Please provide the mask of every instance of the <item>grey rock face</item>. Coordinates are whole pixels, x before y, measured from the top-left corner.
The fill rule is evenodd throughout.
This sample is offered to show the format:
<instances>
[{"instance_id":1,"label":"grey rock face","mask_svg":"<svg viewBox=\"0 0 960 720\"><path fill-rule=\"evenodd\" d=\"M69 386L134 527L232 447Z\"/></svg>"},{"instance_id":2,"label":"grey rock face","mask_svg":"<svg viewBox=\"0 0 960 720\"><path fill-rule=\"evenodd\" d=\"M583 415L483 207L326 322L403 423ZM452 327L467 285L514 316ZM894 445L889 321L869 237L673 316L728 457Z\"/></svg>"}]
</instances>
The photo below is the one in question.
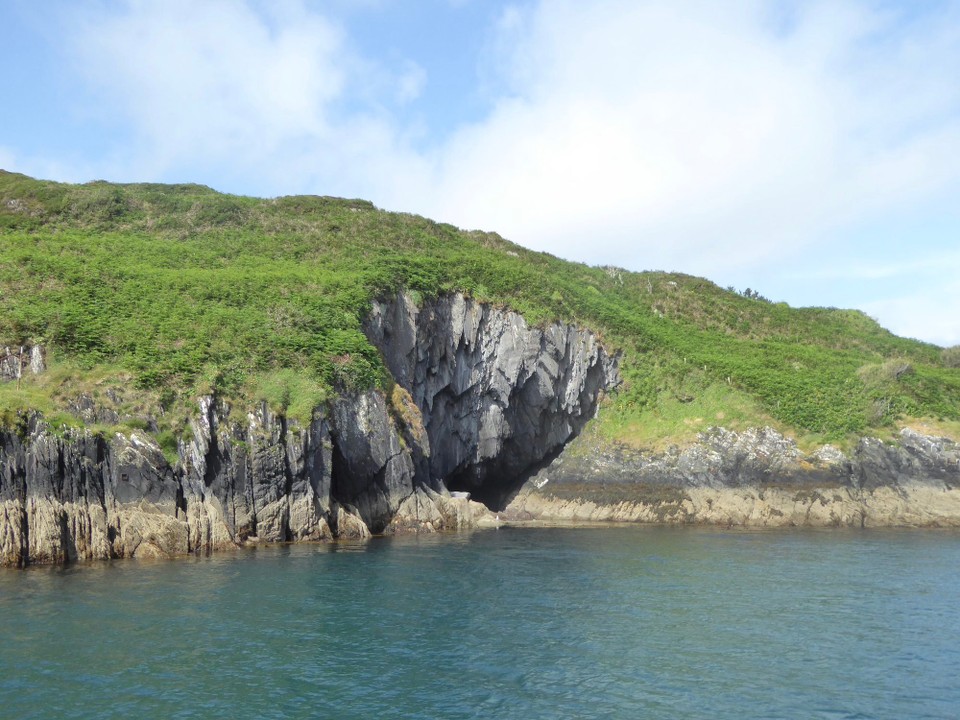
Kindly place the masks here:
<instances>
[{"instance_id":1,"label":"grey rock face","mask_svg":"<svg viewBox=\"0 0 960 720\"><path fill-rule=\"evenodd\" d=\"M849 462L838 450L838 456L825 455L829 462L819 457L805 458L793 441L770 428L754 428L739 433L720 427L715 427L699 434L697 443L683 449L673 447L662 453L646 453L628 448L613 446L586 456L564 456L544 471L545 476L556 482L591 480L611 484L638 484L680 487L761 487L770 483L802 486L812 483L847 484L852 473Z\"/></svg>"},{"instance_id":2,"label":"grey rock face","mask_svg":"<svg viewBox=\"0 0 960 720\"><path fill-rule=\"evenodd\" d=\"M332 446L327 418L319 417L306 428L292 427L262 407L247 415L246 422L233 422L229 407L207 398L200 402L200 414L192 425L192 439L181 443L179 461L172 467L151 437L137 433L104 438L85 431L69 431L61 435L51 434L39 416L27 417L16 431L0 431L0 565L138 556L167 556L235 546L252 539L265 541L314 540L332 536L330 524L334 500L331 494Z\"/></svg>"},{"instance_id":3,"label":"grey rock face","mask_svg":"<svg viewBox=\"0 0 960 720\"><path fill-rule=\"evenodd\" d=\"M499 505L520 478L556 453L582 429L595 412L600 393L619 382L616 365L590 332L556 323L541 329L529 327L521 316L456 295L432 301L419 308L406 295L399 295L393 301L375 304L365 326L369 338L380 349L395 381L407 390L420 411L430 446L428 470L420 469L417 481L428 486L432 479L441 478L449 489L466 489L493 506Z\"/></svg>"},{"instance_id":4,"label":"grey rock face","mask_svg":"<svg viewBox=\"0 0 960 720\"><path fill-rule=\"evenodd\" d=\"M899 436L899 442L895 447L871 438L865 438L860 441L855 454L854 472L859 486L868 489L892 484L897 486L913 483L934 483L951 489L960 487L960 447L951 440L924 435L910 429L903 429Z\"/></svg>"},{"instance_id":5,"label":"grey rock face","mask_svg":"<svg viewBox=\"0 0 960 720\"><path fill-rule=\"evenodd\" d=\"M333 480L332 492L339 502L354 509L373 532L380 532L390 521L403 499L412 494L414 489L414 466L411 454L401 441L400 436L388 413L386 401L380 393L370 392L353 397L339 398L334 405L334 461L336 469Z\"/></svg>"},{"instance_id":6,"label":"grey rock face","mask_svg":"<svg viewBox=\"0 0 960 720\"><path fill-rule=\"evenodd\" d=\"M192 438L181 445L179 463L188 513L197 550L208 551L254 539L271 542L325 538L330 536L331 445L327 418L317 415L307 428L289 426L285 418L273 414L263 404L238 422L227 405L206 398L200 402L201 413L192 425Z\"/></svg>"},{"instance_id":7,"label":"grey rock face","mask_svg":"<svg viewBox=\"0 0 960 720\"><path fill-rule=\"evenodd\" d=\"M6 347L0 350L0 381L15 381L28 371L33 374L38 374L44 372L46 368L43 348L39 345L30 346Z\"/></svg>"},{"instance_id":8,"label":"grey rock face","mask_svg":"<svg viewBox=\"0 0 960 720\"><path fill-rule=\"evenodd\" d=\"M128 438L120 435L109 440L87 433L51 434L37 416L26 418L18 431L0 431L0 564L24 565L28 562L51 562L188 551L186 527L182 519L180 486L162 454L150 440L135 434Z\"/></svg>"},{"instance_id":9,"label":"grey rock face","mask_svg":"<svg viewBox=\"0 0 960 720\"><path fill-rule=\"evenodd\" d=\"M73 397L65 399L65 409L84 423L90 425L96 424L113 425L124 423L143 427L153 432L157 432L156 420L143 408L137 408L136 404L127 402L131 394L130 390L119 384L108 386L95 394L81 393Z\"/></svg>"},{"instance_id":10,"label":"grey rock face","mask_svg":"<svg viewBox=\"0 0 960 720\"><path fill-rule=\"evenodd\" d=\"M374 305L364 327L397 384L385 394L378 390L339 397L302 426L263 407L236 409L212 397L204 398L172 465L147 433L102 437L87 431L51 432L38 415L21 416L13 429L0 430L0 565L118 557L166 556L232 547L248 542L279 542L482 525L500 522L480 504L448 491L466 491L512 518L761 524L960 524L960 448L951 441L904 430L894 444L864 438L849 456L828 445L807 456L789 439L768 428L734 432L714 427L690 447L654 454L618 447L561 453L595 414L601 393L619 383L616 363L589 332L560 324L531 328L519 315L453 294L419 306L404 295ZM13 380L26 369L43 371L42 350L0 356L0 375ZM71 410L90 421L109 422L124 418L110 406L79 396ZM123 398L110 396L111 405L121 408Z\"/></svg>"},{"instance_id":11,"label":"grey rock face","mask_svg":"<svg viewBox=\"0 0 960 720\"><path fill-rule=\"evenodd\" d=\"M647 484L682 488L779 487L803 487L815 485L863 489L898 486L909 483L927 483L950 489L960 486L960 446L948 439L928 436L909 429L902 430L896 443L886 443L874 438L862 438L851 457L829 444L808 455L802 454L794 441L770 428L757 428L736 432L722 428L711 428L698 436L698 441L685 449L672 448L662 453L646 453L614 445L585 454L565 454L540 473L537 478L556 484L589 482L612 485Z\"/></svg>"}]
</instances>

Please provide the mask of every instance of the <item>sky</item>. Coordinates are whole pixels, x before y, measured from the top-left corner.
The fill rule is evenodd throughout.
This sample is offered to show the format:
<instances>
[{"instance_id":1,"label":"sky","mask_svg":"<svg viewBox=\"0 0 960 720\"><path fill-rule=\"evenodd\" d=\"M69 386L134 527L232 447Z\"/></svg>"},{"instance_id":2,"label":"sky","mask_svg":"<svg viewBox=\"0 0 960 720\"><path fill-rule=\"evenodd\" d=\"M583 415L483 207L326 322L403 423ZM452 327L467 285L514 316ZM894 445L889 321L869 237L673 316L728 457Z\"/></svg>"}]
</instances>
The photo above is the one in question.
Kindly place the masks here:
<instances>
[{"instance_id":1,"label":"sky","mask_svg":"<svg viewBox=\"0 0 960 720\"><path fill-rule=\"evenodd\" d=\"M224 192L264 197L310 194L365 198L384 209L417 213L467 229L492 230L521 245L592 265L685 272L791 304L859 308L896 333L946 346L960 344L960 0L737 0L87 0L0 0L0 67L4 67L0 127L0 168L67 182L198 182Z\"/></svg>"}]
</instances>

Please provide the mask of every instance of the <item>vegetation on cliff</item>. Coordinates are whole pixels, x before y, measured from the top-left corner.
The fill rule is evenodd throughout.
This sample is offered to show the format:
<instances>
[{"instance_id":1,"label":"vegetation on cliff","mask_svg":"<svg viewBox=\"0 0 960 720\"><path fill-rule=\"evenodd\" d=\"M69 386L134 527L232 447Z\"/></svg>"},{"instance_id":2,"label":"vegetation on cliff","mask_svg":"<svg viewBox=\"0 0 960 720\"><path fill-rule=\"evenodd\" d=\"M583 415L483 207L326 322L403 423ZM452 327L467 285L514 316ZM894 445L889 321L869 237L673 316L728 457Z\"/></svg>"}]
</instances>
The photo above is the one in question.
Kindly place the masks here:
<instances>
[{"instance_id":1,"label":"vegetation on cliff","mask_svg":"<svg viewBox=\"0 0 960 720\"><path fill-rule=\"evenodd\" d=\"M421 299L455 291L520 311L531 324L560 319L594 329L611 351L620 350L623 385L606 401L596 433L633 444L654 444L687 436L709 425L774 424L797 435L833 440L882 431L905 418L928 418L946 428L960 421L960 375L955 351L894 336L860 311L791 307L686 275L585 266L521 248L493 233L465 231L413 215L380 211L368 202L321 197L250 198L225 195L199 185L58 184L0 171L0 345L45 345L52 368L47 374L0 386L0 409L9 423L20 408L39 408L60 422L75 422L77 398L109 396L128 425L149 417L168 448L195 396L212 391L246 402L262 399L294 417L305 417L337 391L388 383L381 358L360 327L372 299L404 289Z\"/></svg>"}]
</instances>

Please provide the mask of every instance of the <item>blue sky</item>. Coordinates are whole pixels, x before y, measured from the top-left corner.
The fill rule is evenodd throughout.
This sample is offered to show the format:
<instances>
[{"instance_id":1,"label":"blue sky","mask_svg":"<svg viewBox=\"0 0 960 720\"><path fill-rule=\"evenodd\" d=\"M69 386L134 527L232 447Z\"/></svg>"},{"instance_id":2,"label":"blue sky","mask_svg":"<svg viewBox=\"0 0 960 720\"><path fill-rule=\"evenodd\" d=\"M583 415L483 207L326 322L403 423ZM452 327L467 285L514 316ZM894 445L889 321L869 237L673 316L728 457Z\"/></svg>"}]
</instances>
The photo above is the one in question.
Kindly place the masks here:
<instances>
[{"instance_id":1,"label":"blue sky","mask_svg":"<svg viewBox=\"0 0 960 720\"><path fill-rule=\"evenodd\" d=\"M197 182L228 192L262 196L302 193L363 197L386 209L415 212L466 228L493 229L519 244L590 264L683 271L792 304L860 308L897 333L945 345L960 344L960 2L594 0L340 0L314 1L198 0L4 1L0 3L0 61L5 71L0 121L0 168L76 183L91 180Z\"/></svg>"}]
</instances>

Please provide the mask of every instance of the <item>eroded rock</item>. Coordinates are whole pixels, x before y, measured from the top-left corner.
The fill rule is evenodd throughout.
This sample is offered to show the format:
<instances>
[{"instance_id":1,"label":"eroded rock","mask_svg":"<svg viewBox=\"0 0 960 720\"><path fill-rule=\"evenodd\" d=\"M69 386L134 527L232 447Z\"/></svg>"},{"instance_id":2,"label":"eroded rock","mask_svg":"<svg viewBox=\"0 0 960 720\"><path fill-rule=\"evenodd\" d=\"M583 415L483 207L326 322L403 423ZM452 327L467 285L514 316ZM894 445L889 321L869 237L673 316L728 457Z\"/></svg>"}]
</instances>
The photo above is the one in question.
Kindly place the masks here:
<instances>
[{"instance_id":1,"label":"eroded rock","mask_svg":"<svg viewBox=\"0 0 960 720\"><path fill-rule=\"evenodd\" d=\"M601 391L616 382L616 366L589 332L561 325L532 329L516 314L454 295L430 301L420 310L403 294L389 303L375 303L366 329L397 380L387 395L379 390L341 396L304 426L271 412L266 405L240 410L212 397L201 398L188 438L179 442L178 461L172 466L145 432L106 438L82 430L52 434L38 415L26 417L17 429L0 432L0 563L61 562L77 559L205 553L250 542L279 542L343 537L360 538L386 531L456 528L489 522L488 510L476 502L450 496L451 484L497 498L519 478L563 447L594 414ZM70 410L87 422L111 424L124 420L122 396L95 399L86 395L75 398ZM23 355L40 367L43 355L31 351ZM25 367L16 353L17 372Z\"/></svg>"},{"instance_id":2,"label":"eroded rock","mask_svg":"<svg viewBox=\"0 0 960 720\"><path fill-rule=\"evenodd\" d=\"M544 328L530 327L520 315L457 295L437 299L418 307L402 293L388 302L375 303L364 327L370 340L379 348L394 379L409 393L420 412L430 447L429 463L417 473L418 484L431 487L439 477L449 489L465 489L496 507L530 471L562 449L594 415L601 392L619 383L616 364L589 331L555 323Z\"/></svg>"}]
</instances>

